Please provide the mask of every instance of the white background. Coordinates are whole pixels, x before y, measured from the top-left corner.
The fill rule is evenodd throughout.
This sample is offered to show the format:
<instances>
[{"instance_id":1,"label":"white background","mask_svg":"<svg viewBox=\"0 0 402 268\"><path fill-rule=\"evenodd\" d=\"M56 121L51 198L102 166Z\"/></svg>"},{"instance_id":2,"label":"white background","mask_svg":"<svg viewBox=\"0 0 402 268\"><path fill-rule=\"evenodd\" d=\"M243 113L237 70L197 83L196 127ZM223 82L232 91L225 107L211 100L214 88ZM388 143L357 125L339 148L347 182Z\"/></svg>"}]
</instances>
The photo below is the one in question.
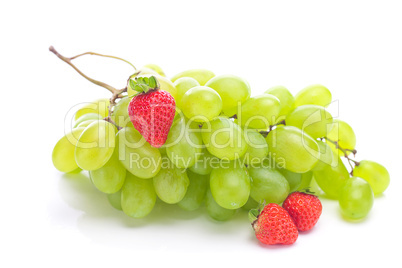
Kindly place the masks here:
<instances>
[{"instance_id":1,"label":"white background","mask_svg":"<svg viewBox=\"0 0 402 268\"><path fill-rule=\"evenodd\" d=\"M187 266L247 265L269 267L276 265L324 266L381 265L387 268L392 261L400 263L401 184L401 131L402 49L401 32L402 21L400 1L121 1L4 1L0 4L1 46L1 153L1 218L0 223L1 267L26 267L38 264L43 267L117 267L121 265L141 267L148 264ZM252 93L256 95L275 85L284 84L294 93L311 83L322 83L332 91L334 100L339 100L339 117L351 124L357 135L358 160L367 159L385 164L391 175L391 185L384 195L376 199L373 209L366 220L356 223L347 222L341 217L336 201L323 200L324 209L320 221L312 231L301 235L293 246L264 247L255 239L245 213L240 213L231 221L223 223L211 221L203 210L193 213L184 212L174 206L159 206L148 218L137 220L129 218L111 208L103 194L94 189L84 174L72 176L59 173L51 164L51 150L64 131L64 118L68 110L75 104L109 96L107 91L89 83L48 51L49 44L67 56L92 51L124 57L139 67L148 63L160 64L169 76L186 69L199 67L211 69L217 74L235 74L246 78L252 86ZM88 56L75 61L88 75L121 88L133 70L122 62Z\"/></svg>"}]
</instances>

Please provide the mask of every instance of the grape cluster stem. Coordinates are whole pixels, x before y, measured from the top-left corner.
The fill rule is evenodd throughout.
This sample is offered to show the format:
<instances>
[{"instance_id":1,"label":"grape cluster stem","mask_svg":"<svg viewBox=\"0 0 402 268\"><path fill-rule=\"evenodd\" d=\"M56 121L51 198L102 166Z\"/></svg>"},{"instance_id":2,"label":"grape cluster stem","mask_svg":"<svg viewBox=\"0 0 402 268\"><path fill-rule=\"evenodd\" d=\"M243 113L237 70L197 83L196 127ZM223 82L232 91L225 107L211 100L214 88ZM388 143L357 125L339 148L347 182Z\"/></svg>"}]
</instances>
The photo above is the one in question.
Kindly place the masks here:
<instances>
[{"instance_id":1,"label":"grape cluster stem","mask_svg":"<svg viewBox=\"0 0 402 268\"><path fill-rule=\"evenodd\" d=\"M265 138L266 138L270 131L271 132L276 126L281 125L286 125L286 124L285 120L283 120L273 125L270 125L269 130L267 131L260 131L259 133Z\"/></svg>"},{"instance_id":2,"label":"grape cluster stem","mask_svg":"<svg viewBox=\"0 0 402 268\"><path fill-rule=\"evenodd\" d=\"M118 89L103 82L94 79L89 77L83 73L80 69L75 66L72 62L75 59L85 55L93 55L103 57L113 58L127 63L132 66L137 73L137 68L133 64L126 60L118 57L91 52L86 52L69 58L62 55L58 52L56 50L52 45L48 49L60 59L65 62L69 65L82 76L92 83L107 89L112 93L112 97L110 99L110 104L108 108L109 115L105 120L112 123L118 127L109 116L113 114L112 113L113 107L116 103L116 99L124 97L123 93L128 91L126 87L122 89Z\"/></svg>"},{"instance_id":3,"label":"grape cluster stem","mask_svg":"<svg viewBox=\"0 0 402 268\"><path fill-rule=\"evenodd\" d=\"M352 159L348 156L348 152L351 152L355 158L357 151L356 149L346 149L342 148L339 144L339 141L334 141L325 137L320 139L322 140L321 141L325 140L335 145L336 149L338 149L343 152L344 156L348 161L349 164L351 168L351 172L350 173L353 177L353 173L354 167L361 165L359 164L361 163L357 161L353 159ZM352 164L353 162L354 166Z\"/></svg>"}]
</instances>

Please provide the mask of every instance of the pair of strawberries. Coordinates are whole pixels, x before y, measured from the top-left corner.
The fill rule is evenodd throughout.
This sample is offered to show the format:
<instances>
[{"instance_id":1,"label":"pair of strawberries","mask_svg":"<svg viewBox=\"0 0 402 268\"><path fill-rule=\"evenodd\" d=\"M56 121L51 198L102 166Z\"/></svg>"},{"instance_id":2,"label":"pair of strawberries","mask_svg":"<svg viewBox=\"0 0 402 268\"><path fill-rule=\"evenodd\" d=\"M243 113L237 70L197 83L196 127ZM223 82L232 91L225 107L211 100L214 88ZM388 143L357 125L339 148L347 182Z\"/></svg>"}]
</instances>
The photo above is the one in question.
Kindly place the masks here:
<instances>
[{"instance_id":1,"label":"pair of strawberries","mask_svg":"<svg viewBox=\"0 0 402 268\"><path fill-rule=\"evenodd\" d=\"M298 231L307 231L314 227L320 217L322 210L322 205L317 196L302 192L292 192L283 203L282 207L274 203L269 204L264 207L252 224L256 236L262 243L270 245L277 244L292 244L298 239ZM253 210L249 212L253 215Z\"/></svg>"}]
</instances>

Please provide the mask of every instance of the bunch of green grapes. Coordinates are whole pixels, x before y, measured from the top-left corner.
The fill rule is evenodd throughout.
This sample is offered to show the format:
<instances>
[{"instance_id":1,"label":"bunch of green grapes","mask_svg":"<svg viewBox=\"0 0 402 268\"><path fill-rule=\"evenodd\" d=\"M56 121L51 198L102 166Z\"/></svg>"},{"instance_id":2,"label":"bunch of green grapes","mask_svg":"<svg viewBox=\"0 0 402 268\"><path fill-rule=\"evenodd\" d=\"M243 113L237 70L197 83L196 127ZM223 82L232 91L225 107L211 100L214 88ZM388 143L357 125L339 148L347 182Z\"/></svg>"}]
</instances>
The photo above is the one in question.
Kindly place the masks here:
<instances>
[{"instance_id":1,"label":"bunch of green grapes","mask_svg":"<svg viewBox=\"0 0 402 268\"><path fill-rule=\"evenodd\" d=\"M384 192L389 184L390 177L383 165L370 161L355 161L350 156L355 154L356 137L354 131L346 122L333 118L327 109L332 100L331 92L323 85L312 85L303 89L294 96L287 88L280 86L269 88L264 94L252 97L249 83L243 78L232 75L215 76L213 72L203 69L186 70L169 79L158 65L147 65L134 75L156 77L162 89L171 93L176 102L176 115L165 144L160 148L153 148L134 127L128 114L127 108L135 92L128 85L126 93L113 105L106 99L98 100L81 108L76 114L73 129L58 141L53 151L53 163L58 170L69 173L87 170L94 186L105 194L113 207L134 218L141 218L151 213L158 199L168 204L174 204L189 212L205 206L207 215L218 221L228 220L241 208L249 210L264 202L281 204L291 192L309 188L316 188L322 196L338 200L342 211L346 218L359 219L365 217L373 205L374 197ZM341 158L352 164L351 173Z\"/></svg>"}]
</instances>

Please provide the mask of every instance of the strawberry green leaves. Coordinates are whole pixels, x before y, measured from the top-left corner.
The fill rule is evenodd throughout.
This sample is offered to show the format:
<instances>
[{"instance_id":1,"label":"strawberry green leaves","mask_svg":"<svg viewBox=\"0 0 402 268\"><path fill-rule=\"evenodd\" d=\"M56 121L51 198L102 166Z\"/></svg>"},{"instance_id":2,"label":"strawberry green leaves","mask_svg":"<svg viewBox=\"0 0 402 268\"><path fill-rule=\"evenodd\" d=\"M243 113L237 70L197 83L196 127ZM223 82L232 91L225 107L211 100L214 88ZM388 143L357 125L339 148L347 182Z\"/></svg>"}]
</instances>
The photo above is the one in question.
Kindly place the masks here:
<instances>
[{"instance_id":1,"label":"strawberry green leaves","mask_svg":"<svg viewBox=\"0 0 402 268\"><path fill-rule=\"evenodd\" d=\"M159 88L159 83L155 76L152 76L148 77L138 77L130 78L129 83L130 87L136 91L141 93L142 92L146 93L151 90L158 90Z\"/></svg>"}]
</instances>

